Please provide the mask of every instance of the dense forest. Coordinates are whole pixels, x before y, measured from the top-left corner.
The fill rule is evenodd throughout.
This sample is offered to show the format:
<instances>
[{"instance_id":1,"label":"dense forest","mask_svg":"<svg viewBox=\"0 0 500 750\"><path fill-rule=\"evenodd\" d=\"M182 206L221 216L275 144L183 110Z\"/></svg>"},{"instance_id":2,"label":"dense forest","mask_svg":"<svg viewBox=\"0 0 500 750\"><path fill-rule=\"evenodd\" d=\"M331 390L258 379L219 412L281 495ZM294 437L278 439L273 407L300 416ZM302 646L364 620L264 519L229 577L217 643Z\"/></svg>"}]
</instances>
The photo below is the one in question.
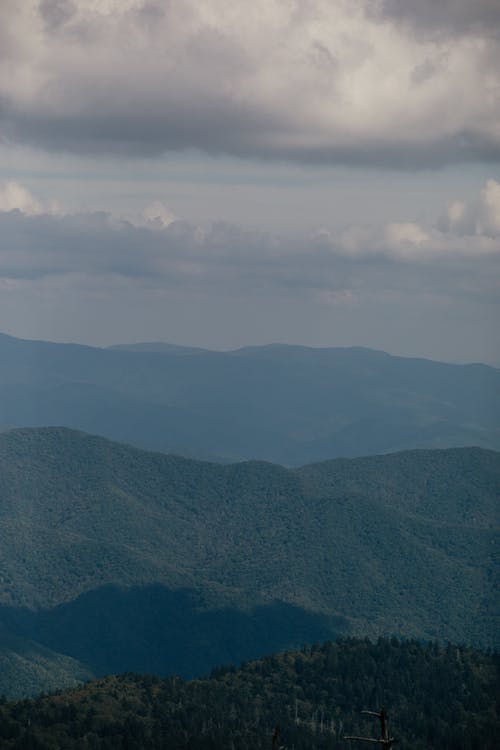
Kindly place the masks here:
<instances>
[{"instance_id":1,"label":"dense forest","mask_svg":"<svg viewBox=\"0 0 500 750\"><path fill-rule=\"evenodd\" d=\"M149 452L61 428L15 429L0 435L0 687L11 699L71 685L80 680L121 672L178 674L187 679L208 672L215 664L232 663L341 636L375 637L392 635L455 642L477 647L497 647L498 571L496 556L500 453L479 449L419 450L368 458L340 459L293 469L261 462L221 465Z\"/></svg>"},{"instance_id":2,"label":"dense forest","mask_svg":"<svg viewBox=\"0 0 500 750\"><path fill-rule=\"evenodd\" d=\"M286 652L234 667L214 669L210 678L186 682L175 676L164 680L156 676L125 674L94 681L74 690L17 702L4 702L0 709L0 749L5 750L223 750L271 750L276 725L280 727L280 744L291 750L353 749L359 745L344 738L348 734L379 737L379 723L361 714L362 709L388 709L391 735L395 737L401 750L493 750L497 747L500 727L497 703L500 659L498 653L487 653L451 645L442 648L436 643L424 645L416 641L401 642L394 638L375 641L348 639L306 647L297 652Z\"/></svg>"}]
</instances>

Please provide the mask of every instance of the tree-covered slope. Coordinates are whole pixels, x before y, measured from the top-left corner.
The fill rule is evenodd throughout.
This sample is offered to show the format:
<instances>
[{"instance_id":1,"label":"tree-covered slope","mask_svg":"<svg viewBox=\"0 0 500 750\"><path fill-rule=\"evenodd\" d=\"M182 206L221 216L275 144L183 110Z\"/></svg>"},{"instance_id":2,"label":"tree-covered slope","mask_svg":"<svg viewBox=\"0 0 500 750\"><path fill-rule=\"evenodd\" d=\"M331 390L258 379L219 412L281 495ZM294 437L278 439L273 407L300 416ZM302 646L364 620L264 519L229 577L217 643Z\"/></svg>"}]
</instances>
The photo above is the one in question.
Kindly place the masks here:
<instances>
[{"instance_id":1,"label":"tree-covered slope","mask_svg":"<svg viewBox=\"0 0 500 750\"><path fill-rule=\"evenodd\" d=\"M77 660L62 653L47 648L25 636L13 634L0 621L0 695L7 695L12 698L19 698L76 686L91 679L94 675L90 668L81 664Z\"/></svg>"},{"instance_id":2,"label":"tree-covered slope","mask_svg":"<svg viewBox=\"0 0 500 750\"><path fill-rule=\"evenodd\" d=\"M361 716L362 709L378 710L384 705L389 712L390 732L402 750L492 750L496 748L500 726L495 697L498 693L498 655L489 655L461 647L381 640L376 643L351 639L286 653L244 664L240 669L216 669L211 678L184 682L177 677L162 681L159 677L127 675L109 677L61 694L0 706L0 747L4 750L69 750L125 748L129 750L189 750L231 750L270 750L276 726L280 726L279 746L301 750L323 750L359 746L344 739L345 735L380 736L377 720Z\"/></svg>"},{"instance_id":3,"label":"tree-covered slope","mask_svg":"<svg viewBox=\"0 0 500 750\"><path fill-rule=\"evenodd\" d=\"M235 661L315 639L347 634L380 635L393 633L481 645L499 644L495 618L498 612L496 555L500 454L476 448L412 452L358 459L340 459L293 470L265 463L251 462L225 466L148 452L61 428L14 430L0 435L0 621L7 631L60 655L71 657L95 674L131 669L153 671L155 662L166 675L172 668L184 675L196 674L221 661Z\"/></svg>"},{"instance_id":4,"label":"tree-covered slope","mask_svg":"<svg viewBox=\"0 0 500 750\"><path fill-rule=\"evenodd\" d=\"M188 348L153 345L100 349L75 345L19 340L0 334L0 427L63 425L152 449L227 460L256 459L297 465L338 456L355 456L392 452L415 447L436 448L473 445L500 450L500 370L482 365L451 365L420 359L401 358L362 348L315 349L293 346L250 347L232 352L213 352Z\"/></svg>"}]
</instances>

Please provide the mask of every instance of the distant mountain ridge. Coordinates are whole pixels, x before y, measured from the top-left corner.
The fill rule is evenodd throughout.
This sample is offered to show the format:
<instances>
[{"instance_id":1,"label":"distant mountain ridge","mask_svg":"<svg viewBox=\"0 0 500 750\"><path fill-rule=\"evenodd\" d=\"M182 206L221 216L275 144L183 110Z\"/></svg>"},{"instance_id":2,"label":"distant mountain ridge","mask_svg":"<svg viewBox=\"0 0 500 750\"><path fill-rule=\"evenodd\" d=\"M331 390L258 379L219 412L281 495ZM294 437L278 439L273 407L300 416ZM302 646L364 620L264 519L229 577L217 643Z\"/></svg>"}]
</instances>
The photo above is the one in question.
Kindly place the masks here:
<instances>
[{"instance_id":1,"label":"distant mountain ridge","mask_svg":"<svg viewBox=\"0 0 500 750\"><path fill-rule=\"evenodd\" d=\"M122 351L129 351L141 353L147 352L151 353L151 352L183 355L204 352L208 352L209 350L198 347L189 347L163 342L136 342L138 343L126 344L119 344L106 347L107 350Z\"/></svg>"},{"instance_id":2,"label":"distant mountain ridge","mask_svg":"<svg viewBox=\"0 0 500 750\"><path fill-rule=\"evenodd\" d=\"M82 430L150 449L227 462L248 459L265 460L290 466L341 456L363 456L416 448L440 448L472 445L499 450L500 446L500 370L484 365L449 365L428 360L394 357L382 352L359 348L316 349L283 345L249 347L229 352L216 352L152 343L101 349L71 344L25 341L0 334L0 428L59 425Z\"/></svg>"},{"instance_id":3,"label":"distant mountain ridge","mask_svg":"<svg viewBox=\"0 0 500 750\"><path fill-rule=\"evenodd\" d=\"M79 673L102 674L121 670L150 671L154 662L165 672L193 675L212 666L339 635L380 635L393 634L498 647L497 562L500 454L482 449L418 450L370 458L337 459L292 470L262 462L222 465L144 451L62 428L18 429L0 434L0 630L24 640L66 674L73 658ZM19 644L8 653L30 653Z\"/></svg>"}]
</instances>

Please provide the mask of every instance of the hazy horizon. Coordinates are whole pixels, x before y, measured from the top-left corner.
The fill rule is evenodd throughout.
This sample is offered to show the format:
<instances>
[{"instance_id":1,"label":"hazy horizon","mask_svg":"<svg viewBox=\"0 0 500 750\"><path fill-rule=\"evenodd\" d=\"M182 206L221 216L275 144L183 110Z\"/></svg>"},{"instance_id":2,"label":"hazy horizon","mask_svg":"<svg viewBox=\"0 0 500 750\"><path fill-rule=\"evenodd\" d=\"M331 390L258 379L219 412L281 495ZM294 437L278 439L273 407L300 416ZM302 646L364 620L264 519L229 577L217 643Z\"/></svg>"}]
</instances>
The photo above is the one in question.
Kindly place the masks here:
<instances>
[{"instance_id":1,"label":"hazy horizon","mask_svg":"<svg viewBox=\"0 0 500 750\"><path fill-rule=\"evenodd\" d=\"M472 4L467 0L439 3L258 0L254 3L186 0L174 4L153 0L30 0L1 4L0 35L3 56L0 79L0 329L20 337L104 345L136 341L162 341L222 350L277 341L313 346L364 346L402 355L453 361L500 362L500 84L499 7L493 0Z\"/></svg>"},{"instance_id":2,"label":"hazy horizon","mask_svg":"<svg viewBox=\"0 0 500 750\"><path fill-rule=\"evenodd\" d=\"M103 344L96 344L89 342L72 339L60 339L34 338L18 336L2 329L1 334L21 341L80 346L105 350L132 347L170 347L174 349L188 349L219 353L230 353L245 349L292 347L320 350L325 349L362 349L386 354L392 357L399 357L409 359L425 359L446 364L456 364L461 365L480 364L495 368L500 368L500 362L491 362L476 360L447 360L437 357L433 357L411 353L403 353L359 344L331 345L312 345L303 343L299 341L273 341L245 343L238 346L226 347L213 347L190 343L181 343L163 340L147 340L113 341Z\"/></svg>"}]
</instances>

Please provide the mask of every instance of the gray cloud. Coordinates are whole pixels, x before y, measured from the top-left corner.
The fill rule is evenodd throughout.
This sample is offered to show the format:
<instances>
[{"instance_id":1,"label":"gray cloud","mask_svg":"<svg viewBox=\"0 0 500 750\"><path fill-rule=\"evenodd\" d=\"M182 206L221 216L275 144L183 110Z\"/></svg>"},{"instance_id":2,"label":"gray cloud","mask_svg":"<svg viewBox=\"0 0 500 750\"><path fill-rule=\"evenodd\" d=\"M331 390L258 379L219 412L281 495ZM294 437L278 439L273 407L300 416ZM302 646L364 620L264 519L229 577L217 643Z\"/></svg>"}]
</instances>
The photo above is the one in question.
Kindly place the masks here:
<instances>
[{"instance_id":1,"label":"gray cloud","mask_svg":"<svg viewBox=\"0 0 500 750\"><path fill-rule=\"evenodd\" d=\"M86 284L93 277L97 284L115 279L129 279L139 286L198 291L205 294L232 293L252 294L258 291L278 295L304 295L328 304L355 304L358 296L391 292L490 295L498 294L500 255L500 184L490 179L476 201L469 204L452 203L433 227L413 222L396 222L377 227L352 226L334 233L320 230L311 235L289 239L218 222L204 228L167 217L167 224L155 215L162 207L145 212L148 217L135 222L120 220L104 212L70 215L51 214L25 190L11 183L0 192L0 205L12 210L0 211L0 278L7 280L38 280L50 277L84 276ZM16 199L23 210L12 207Z\"/></svg>"},{"instance_id":2,"label":"gray cloud","mask_svg":"<svg viewBox=\"0 0 500 750\"><path fill-rule=\"evenodd\" d=\"M75 17L76 9L72 2L68 2L68 0L40 0L39 5L39 10L40 16L44 23L46 30L50 33L56 32L69 23Z\"/></svg>"},{"instance_id":3,"label":"gray cloud","mask_svg":"<svg viewBox=\"0 0 500 750\"><path fill-rule=\"evenodd\" d=\"M383 3L379 13L370 12L371 3L315 0L307 3L257 0L250 6L242 0L229 4L214 0L183 0L177 4L151 0L28 0L21 4L8 0L0 10L0 45L4 59L0 81L0 138L8 142L18 141L53 150L152 156L171 150L200 149L210 153L312 162L391 166L409 168L475 160L492 161L500 158L500 59L497 39L488 31L496 17L491 3ZM438 38L428 38L415 30L433 26L448 30Z\"/></svg>"},{"instance_id":4,"label":"gray cloud","mask_svg":"<svg viewBox=\"0 0 500 750\"><path fill-rule=\"evenodd\" d=\"M445 33L453 36L457 34L473 34L500 35L500 6L496 0L417 0L382 0L381 4L376 7L376 12L393 20L409 23L417 31L433 35Z\"/></svg>"},{"instance_id":5,"label":"gray cloud","mask_svg":"<svg viewBox=\"0 0 500 750\"><path fill-rule=\"evenodd\" d=\"M369 345L400 353L460 360L499 361L498 323L500 292L500 184L490 179L475 201L464 204L451 203L434 226L415 222L394 222L379 226L352 226L334 233L323 230L290 238L218 223L205 227L174 220L161 204L151 206L140 220L126 221L104 213L60 214L57 204L45 205L20 186L11 183L0 190L0 318L3 330L20 336L82 341L100 344L153 338L222 348L276 340L317 345Z\"/></svg>"}]
</instances>

